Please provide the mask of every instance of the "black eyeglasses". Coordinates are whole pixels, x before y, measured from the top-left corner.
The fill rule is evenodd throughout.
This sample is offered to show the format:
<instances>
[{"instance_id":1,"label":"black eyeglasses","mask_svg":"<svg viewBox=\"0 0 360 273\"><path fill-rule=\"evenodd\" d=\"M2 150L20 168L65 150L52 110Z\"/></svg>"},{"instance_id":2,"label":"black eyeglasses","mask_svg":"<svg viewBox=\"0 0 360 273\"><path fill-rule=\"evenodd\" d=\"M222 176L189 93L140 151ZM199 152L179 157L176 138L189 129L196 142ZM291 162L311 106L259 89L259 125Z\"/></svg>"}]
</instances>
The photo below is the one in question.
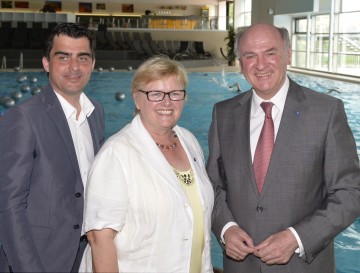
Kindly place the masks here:
<instances>
[{"instance_id":1,"label":"black eyeglasses","mask_svg":"<svg viewBox=\"0 0 360 273\"><path fill-rule=\"evenodd\" d=\"M186 94L186 90L175 90L168 92L159 91L157 90L149 91L137 90L147 95L147 99L150 101L156 102L161 101L165 98L165 95L168 95L171 101L181 101L185 99Z\"/></svg>"}]
</instances>

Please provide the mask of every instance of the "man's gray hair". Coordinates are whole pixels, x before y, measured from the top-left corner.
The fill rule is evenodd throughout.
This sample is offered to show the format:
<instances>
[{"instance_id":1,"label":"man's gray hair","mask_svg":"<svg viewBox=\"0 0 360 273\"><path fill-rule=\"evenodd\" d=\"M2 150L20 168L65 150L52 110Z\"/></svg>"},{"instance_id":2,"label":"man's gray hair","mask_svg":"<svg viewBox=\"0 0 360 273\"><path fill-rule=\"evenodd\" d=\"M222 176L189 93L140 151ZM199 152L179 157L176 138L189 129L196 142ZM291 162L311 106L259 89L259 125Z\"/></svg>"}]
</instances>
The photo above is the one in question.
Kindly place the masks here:
<instances>
[{"instance_id":1,"label":"man's gray hair","mask_svg":"<svg viewBox=\"0 0 360 273\"><path fill-rule=\"evenodd\" d=\"M285 50L289 49L291 46L290 38L288 30L284 27L275 27L278 31L281 37L284 42ZM240 41L243 35L247 30L248 28L244 29L246 30L242 29L236 32L235 40L234 49L235 54L238 59L241 57L240 54L239 47Z\"/></svg>"}]
</instances>

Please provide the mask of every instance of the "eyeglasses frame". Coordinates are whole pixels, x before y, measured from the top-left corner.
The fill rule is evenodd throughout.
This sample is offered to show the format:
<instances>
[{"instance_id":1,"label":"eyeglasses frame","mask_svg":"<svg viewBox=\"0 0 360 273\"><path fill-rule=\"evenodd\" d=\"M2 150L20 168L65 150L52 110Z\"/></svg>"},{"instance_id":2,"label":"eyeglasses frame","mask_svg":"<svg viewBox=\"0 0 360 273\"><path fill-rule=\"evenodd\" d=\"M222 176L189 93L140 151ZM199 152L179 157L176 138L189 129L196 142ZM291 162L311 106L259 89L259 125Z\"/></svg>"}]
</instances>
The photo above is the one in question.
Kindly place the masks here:
<instances>
[{"instance_id":1,"label":"eyeglasses frame","mask_svg":"<svg viewBox=\"0 0 360 273\"><path fill-rule=\"evenodd\" d=\"M184 89L177 90L173 90L169 92L165 92L158 90L154 90L148 91L140 90L140 89L136 91L138 91L142 93L146 94L148 101L155 102L159 102L164 100L166 95L168 96L171 101L181 101L185 100L186 94L186 90ZM152 92L158 92L163 94L163 98L160 100L150 100L149 97L149 93L151 93ZM170 94L174 92L178 92L179 91L184 92L184 94L183 98L179 100L175 100L171 99Z\"/></svg>"}]
</instances>

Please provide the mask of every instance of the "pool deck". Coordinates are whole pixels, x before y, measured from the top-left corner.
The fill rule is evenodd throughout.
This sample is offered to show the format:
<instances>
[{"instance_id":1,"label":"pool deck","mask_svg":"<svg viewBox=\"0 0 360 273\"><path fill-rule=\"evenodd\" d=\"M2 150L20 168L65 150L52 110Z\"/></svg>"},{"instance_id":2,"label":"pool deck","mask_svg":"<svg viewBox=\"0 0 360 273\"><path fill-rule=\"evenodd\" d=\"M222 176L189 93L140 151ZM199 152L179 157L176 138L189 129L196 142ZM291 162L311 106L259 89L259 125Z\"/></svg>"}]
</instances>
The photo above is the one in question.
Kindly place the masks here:
<instances>
[{"instance_id":1,"label":"pool deck","mask_svg":"<svg viewBox=\"0 0 360 273\"><path fill-rule=\"evenodd\" d=\"M360 84L360 75L359 77L346 75L337 74L333 73L323 72L311 70L294 68L288 68L288 71L291 72L303 74L312 76L316 76L330 79L353 83L358 84ZM237 72L241 73L239 65L237 64L236 66L232 66L222 65L222 67L213 65L214 66L195 67L187 68L186 67L187 71L194 72L220 72L223 66L223 68L225 72Z\"/></svg>"},{"instance_id":2,"label":"pool deck","mask_svg":"<svg viewBox=\"0 0 360 273\"><path fill-rule=\"evenodd\" d=\"M192 72L237 72L241 73L240 69L238 61L235 66L228 66L226 61L205 60L199 60L195 61L194 60L190 61L179 61L183 64L187 71ZM289 67L287 71L291 72L326 78L330 79L343 81L358 84L360 84L360 76L356 77L356 76L345 75L327 72L323 72L306 69L301 69ZM14 69L0 69L0 72L14 72ZM22 69L23 72L30 71L41 71L41 69ZM113 71L128 71L128 69L116 69ZM103 71L106 71L105 67Z\"/></svg>"}]
</instances>

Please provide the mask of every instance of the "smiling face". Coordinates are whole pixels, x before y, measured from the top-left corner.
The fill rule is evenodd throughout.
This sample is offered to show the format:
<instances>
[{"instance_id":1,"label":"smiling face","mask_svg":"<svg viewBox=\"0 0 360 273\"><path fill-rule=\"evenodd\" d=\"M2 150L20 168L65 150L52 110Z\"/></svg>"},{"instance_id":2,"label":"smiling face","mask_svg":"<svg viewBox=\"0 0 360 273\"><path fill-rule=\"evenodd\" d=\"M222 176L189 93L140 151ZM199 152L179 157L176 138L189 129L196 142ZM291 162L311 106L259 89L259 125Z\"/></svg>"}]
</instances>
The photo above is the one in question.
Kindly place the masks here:
<instances>
[{"instance_id":1,"label":"smiling face","mask_svg":"<svg viewBox=\"0 0 360 273\"><path fill-rule=\"evenodd\" d=\"M171 130L177 123L181 115L183 108L184 100L180 101L172 101L167 94L162 101L156 102L149 101L146 94L142 92L136 91L133 94L136 107L139 111L140 116L143 124L146 129L151 133L155 133L160 134L165 133ZM141 90L147 91L151 91L156 90L161 91L166 93L170 92L174 90L180 90L184 87L180 85L176 76L171 76L171 77L154 81L147 84Z\"/></svg>"},{"instance_id":2,"label":"smiling face","mask_svg":"<svg viewBox=\"0 0 360 273\"><path fill-rule=\"evenodd\" d=\"M263 24L251 26L242 36L239 44L240 64L242 72L247 80L252 86L257 94L264 99L270 99L278 92L284 83L286 76L287 65L291 63L291 49L286 47L280 33L274 26Z\"/></svg>"},{"instance_id":3,"label":"smiling face","mask_svg":"<svg viewBox=\"0 0 360 273\"><path fill-rule=\"evenodd\" d=\"M43 57L42 61L45 71L49 73L49 80L55 91L69 101L70 103L78 98L90 79L91 74L94 68L95 63L92 59L92 54L89 41L86 37L76 38L72 38L65 35L54 36L53 45L50 54L50 58Z\"/></svg>"}]
</instances>

